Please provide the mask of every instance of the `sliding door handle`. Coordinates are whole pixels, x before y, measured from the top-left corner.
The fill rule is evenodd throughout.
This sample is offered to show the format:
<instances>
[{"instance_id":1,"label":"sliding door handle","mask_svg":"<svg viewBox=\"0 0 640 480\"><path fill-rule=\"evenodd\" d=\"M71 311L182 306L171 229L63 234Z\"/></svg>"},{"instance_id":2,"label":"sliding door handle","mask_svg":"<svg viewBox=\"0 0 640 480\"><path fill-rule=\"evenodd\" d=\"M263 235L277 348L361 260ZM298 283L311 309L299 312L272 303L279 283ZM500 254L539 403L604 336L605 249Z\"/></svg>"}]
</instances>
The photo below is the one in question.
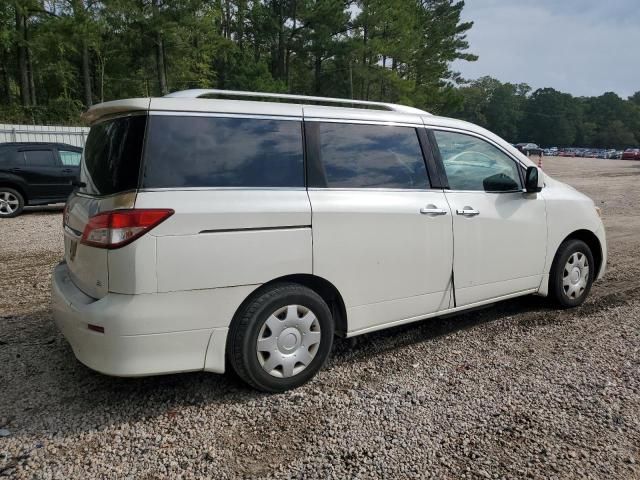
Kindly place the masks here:
<instances>
[{"instance_id":1,"label":"sliding door handle","mask_svg":"<svg viewBox=\"0 0 640 480\"><path fill-rule=\"evenodd\" d=\"M422 214L437 215L445 215L447 214L447 210L435 207L425 207L420 209L420 213Z\"/></svg>"},{"instance_id":2,"label":"sliding door handle","mask_svg":"<svg viewBox=\"0 0 640 480\"><path fill-rule=\"evenodd\" d=\"M462 209L457 209L456 212L458 215L469 216L476 216L480 214L481 213L477 210L473 209L469 207L466 207Z\"/></svg>"}]
</instances>

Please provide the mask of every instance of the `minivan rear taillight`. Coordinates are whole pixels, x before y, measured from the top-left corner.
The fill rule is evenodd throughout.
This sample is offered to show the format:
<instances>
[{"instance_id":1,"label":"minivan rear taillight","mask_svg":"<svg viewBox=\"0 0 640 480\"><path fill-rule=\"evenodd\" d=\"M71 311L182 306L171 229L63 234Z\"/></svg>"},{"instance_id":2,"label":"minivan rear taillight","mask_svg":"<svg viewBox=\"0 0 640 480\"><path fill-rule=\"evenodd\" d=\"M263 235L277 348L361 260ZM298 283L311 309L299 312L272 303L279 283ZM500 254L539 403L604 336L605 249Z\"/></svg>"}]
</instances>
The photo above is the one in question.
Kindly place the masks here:
<instances>
[{"instance_id":1,"label":"minivan rear taillight","mask_svg":"<svg viewBox=\"0 0 640 480\"><path fill-rule=\"evenodd\" d=\"M112 249L121 247L132 242L168 218L175 212L171 209L123 209L100 213L90 218L83 231L81 243L95 247Z\"/></svg>"}]
</instances>

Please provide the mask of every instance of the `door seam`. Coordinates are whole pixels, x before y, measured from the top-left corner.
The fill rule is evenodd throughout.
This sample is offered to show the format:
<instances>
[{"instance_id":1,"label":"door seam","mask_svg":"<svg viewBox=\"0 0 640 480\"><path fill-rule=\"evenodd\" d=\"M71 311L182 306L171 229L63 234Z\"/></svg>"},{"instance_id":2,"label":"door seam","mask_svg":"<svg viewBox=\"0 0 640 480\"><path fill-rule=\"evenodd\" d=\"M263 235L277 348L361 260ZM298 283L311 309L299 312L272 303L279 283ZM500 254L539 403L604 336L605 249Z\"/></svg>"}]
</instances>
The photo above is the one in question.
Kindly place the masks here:
<instances>
[{"instance_id":1,"label":"door seam","mask_svg":"<svg viewBox=\"0 0 640 480\"><path fill-rule=\"evenodd\" d=\"M452 251L451 274L451 279L453 302L453 308L457 308L456 290L455 283L454 267L455 263L455 245L456 237L455 239L454 220L454 212L450 203L447 196L446 190L443 189L443 194L448 206L451 213L452 218L451 222L452 244Z\"/></svg>"}]
</instances>

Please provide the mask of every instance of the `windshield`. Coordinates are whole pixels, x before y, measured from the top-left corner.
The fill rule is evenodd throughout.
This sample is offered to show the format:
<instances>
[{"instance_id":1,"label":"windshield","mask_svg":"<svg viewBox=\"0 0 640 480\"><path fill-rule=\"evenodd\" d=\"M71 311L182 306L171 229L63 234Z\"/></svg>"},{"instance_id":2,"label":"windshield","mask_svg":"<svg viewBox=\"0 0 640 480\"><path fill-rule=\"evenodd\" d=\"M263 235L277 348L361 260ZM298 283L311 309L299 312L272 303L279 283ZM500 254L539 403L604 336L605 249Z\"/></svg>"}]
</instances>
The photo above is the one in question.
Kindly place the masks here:
<instances>
[{"instance_id":1,"label":"windshield","mask_svg":"<svg viewBox=\"0 0 640 480\"><path fill-rule=\"evenodd\" d=\"M79 190L83 193L101 196L114 194L138 188L139 172L147 117L143 115L136 115L108 120L92 126L85 145L81 170L80 180L86 184Z\"/></svg>"}]
</instances>

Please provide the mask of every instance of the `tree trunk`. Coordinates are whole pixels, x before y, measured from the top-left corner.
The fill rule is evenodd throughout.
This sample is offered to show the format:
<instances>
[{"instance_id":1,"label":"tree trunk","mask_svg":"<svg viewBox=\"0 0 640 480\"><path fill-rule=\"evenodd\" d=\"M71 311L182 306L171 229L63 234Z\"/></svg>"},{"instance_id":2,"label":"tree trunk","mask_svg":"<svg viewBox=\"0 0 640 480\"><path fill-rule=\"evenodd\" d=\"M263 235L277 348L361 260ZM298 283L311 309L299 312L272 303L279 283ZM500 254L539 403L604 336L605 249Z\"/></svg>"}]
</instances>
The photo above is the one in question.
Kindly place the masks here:
<instances>
[{"instance_id":1,"label":"tree trunk","mask_svg":"<svg viewBox=\"0 0 640 480\"><path fill-rule=\"evenodd\" d=\"M159 86L161 95L165 96L168 92L165 67L163 41L162 35L159 31L156 35L156 63L158 78Z\"/></svg>"},{"instance_id":2,"label":"tree trunk","mask_svg":"<svg viewBox=\"0 0 640 480\"><path fill-rule=\"evenodd\" d=\"M159 0L152 0L152 12L154 21L155 39L155 46L156 68L160 93L163 96L168 93L167 77L166 72L164 47L162 31L159 12L158 13L159 5Z\"/></svg>"},{"instance_id":3,"label":"tree trunk","mask_svg":"<svg viewBox=\"0 0 640 480\"><path fill-rule=\"evenodd\" d=\"M231 5L230 0L226 0L225 25L225 36L228 40L229 39L231 38Z\"/></svg>"},{"instance_id":4,"label":"tree trunk","mask_svg":"<svg viewBox=\"0 0 640 480\"><path fill-rule=\"evenodd\" d=\"M281 80L285 78L284 71L284 23L286 19L284 17L284 0L280 0L279 4L278 19L278 47L276 69L276 74L278 79Z\"/></svg>"},{"instance_id":5,"label":"tree trunk","mask_svg":"<svg viewBox=\"0 0 640 480\"><path fill-rule=\"evenodd\" d=\"M368 76L367 57L368 32L368 27L366 23L363 27L363 42L362 71L363 73L361 81L360 98L364 98L365 94L365 87L366 77Z\"/></svg>"},{"instance_id":6,"label":"tree trunk","mask_svg":"<svg viewBox=\"0 0 640 480\"><path fill-rule=\"evenodd\" d=\"M93 104L92 97L92 88L90 72L88 43L87 43L86 39L82 39L82 68L84 89L85 103L86 106L89 107Z\"/></svg>"},{"instance_id":7,"label":"tree trunk","mask_svg":"<svg viewBox=\"0 0 640 480\"><path fill-rule=\"evenodd\" d=\"M291 45L292 39L297 27L297 18L296 20L297 12L297 1L295 0L293 2L293 11L292 15L293 21L293 25L291 33L288 37L286 44L285 60L285 64L284 66L286 83L288 92L291 92L290 77L290 67Z\"/></svg>"},{"instance_id":8,"label":"tree trunk","mask_svg":"<svg viewBox=\"0 0 640 480\"><path fill-rule=\"evenodd\" d=\"M383 102L385 99L385 77L384 77L386 70L387 57L385 54L383 57L383 64L382 62L383 70L383 74L381 78L380 94L381 98L380 98Z\"/></svg>"},{"instance_id":9,"label":"tree trunk","mask_svg":"<svg viewBox=\"0 0 640 480\"><path fill-rule=\"evenodd\" d=\"M315 95L319 95L321 91L320 86L321 76L322 58L320 54L319 53L315 55L314 69L315 87Z\"/></svg>"},{"instance_id":10,"label":"tree trunk","mask_svg":"<svg viewBox=\"0 0 640 480\"><path fill-rule=\"evenodd\" d=\"M106 64L106 58L103 56L98 52L98 56L100 73L100 103L104 102L104 79Z\"/></svg>"},{"instance_id":11,"label":"tree trunk","mask_svg":"<svg viewBox=\"0 0 640 480\"><path fill-rule=\"evenodd\" d=\"M16 28L18 41L17 46L18 68L18 80L22 105L26 107L30 105L30 98L29 79L27 67L27 56L25 47L24 26L23 16L16 6Z\"/></svg>"},{"instance_id":12,"label":"tree trunk","mask_svg":"<svg viewBox=\"0 0 640 480\"><path fill-rule=\"evenodd\" d=\"M0 70L2 82L2 89L1 94L2 103L5 103L7 105L11 105L12 101L11 95L11 91L10 76L7 68L7 64L8 56L5 50L2 55L2 62L0 65Z\"/></svg>"},{"instance_id":13,"label":"tree trunk","mask_svg":"<svg viewBox=\"0 0 640 480\"><path fill-rule=\"evenodd\" d=\"M244 52L244 45L245 41L244 34L245 21L247 6L247 0L241 0L237 2L236 27L236 33L237 43L239 48L241 52Z\"/></svg>"},{"instance_id":14,"label":"tree trunk","mask_svg":"<svg viewBox=\"0 0 640 480\"><path fill-rule=\"evenodd\" d=\"M220 14L218 25L218 33L220 36L224 36L224 17L225 19L224 11L222 3L222 0L216 0L216 7L218 10Z\"/></svg>"},{"instance_id":15,"label":"tree trunk","mask_svg":"<svg viewBox=\"0 0 640 480\"><path fill-rule=\"evenodd\" d=\"M36 99L35 85L34 78L33 65L31 57L31 53L28 44L28 33L27 18L23 16L24 30L24 35L26 46L25 45L27 65L31 105L34 106L37 104Z\"/></svg>"}]
</instances>

